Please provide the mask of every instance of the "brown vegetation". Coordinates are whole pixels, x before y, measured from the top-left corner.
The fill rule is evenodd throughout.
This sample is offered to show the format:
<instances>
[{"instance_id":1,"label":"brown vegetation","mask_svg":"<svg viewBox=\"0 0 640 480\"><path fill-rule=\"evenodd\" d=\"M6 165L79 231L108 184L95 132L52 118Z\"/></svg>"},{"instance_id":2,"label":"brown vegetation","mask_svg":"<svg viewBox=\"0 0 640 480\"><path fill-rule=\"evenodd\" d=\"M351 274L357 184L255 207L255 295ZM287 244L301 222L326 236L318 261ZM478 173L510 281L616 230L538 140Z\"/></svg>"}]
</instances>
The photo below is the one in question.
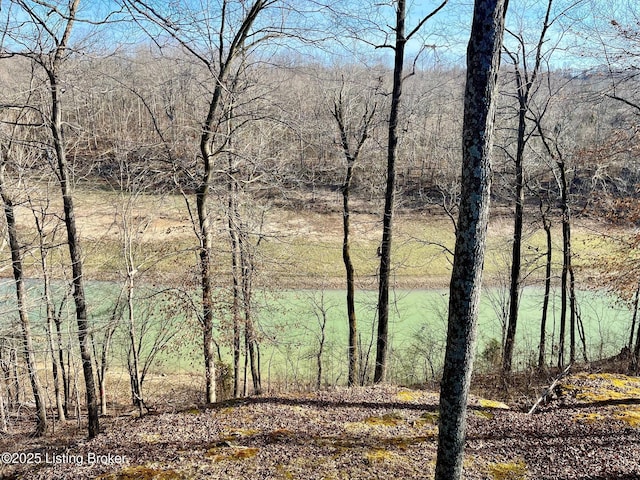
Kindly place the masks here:
<instances>
[{"instance_id":1,"label":"brown vegetation","mask_svg":"<svg viewBox=\"0 0 640 480\"><path fill-rule=\"evenodd\" d=\"M164 408L141 419L121 411L102 419L103 433L91 441L81 441L75 421L56 425L53 435L39 439L29 438L30 423L20 420L11 435L0 438L0 451L39 454L53 462L56 457L64 464L0 465L0 478L51 479L160 479L218 478L222 479L277 478L381 478L390 475L400 478L424 478L433 475L437 429L437 394L427 391L391 386L376 386L257 397L211 405L189 405L190 398L171 393L177 409ZM564 378L551 399L536 413L528 415L525 411L535 399L534 390L542 391L544 385L535 385L525 397L511 391L518 401L509 405L472 396L470 403L467 449L464 465L464 479L632 479L640 475L637 458L640 453L640 416L637 412L640 386L635 378L614 374L580 374ZM106 464L86 464L91 454L105 456ZM77 465L77 457L84 460L84 465Z\"/></svg>"}]
</instances>

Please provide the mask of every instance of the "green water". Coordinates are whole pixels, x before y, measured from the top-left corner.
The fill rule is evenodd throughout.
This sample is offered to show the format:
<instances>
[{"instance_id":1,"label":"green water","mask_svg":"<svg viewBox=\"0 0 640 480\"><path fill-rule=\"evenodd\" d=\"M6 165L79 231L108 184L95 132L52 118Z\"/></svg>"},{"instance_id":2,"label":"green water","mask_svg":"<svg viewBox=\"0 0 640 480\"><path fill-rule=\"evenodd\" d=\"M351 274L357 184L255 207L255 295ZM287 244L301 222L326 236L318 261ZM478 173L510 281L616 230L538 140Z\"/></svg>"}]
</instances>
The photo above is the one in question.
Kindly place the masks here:
<instances>
[{"instance_id":1,"label":"green water","mask_svg":"<svg viewBox=\"0 0 640 480\"><path fill-rule=\"evenodd\" d=\"M296 384L316 384L317 359L323 332L322 385L346 384L346 357L348 332L345 292L333 291L287 291L254 295L255 319L259 340L263 383ZM390 316L389 380L400 383L420 383L437 379L444 355L448 290L414 290L393 292ZM139 289L141 307L136 312L136 320L144 323L149 338L142 344L148 349L162 328L172 330L171 338L154 360L151 371L167 373L174 371L202 373L201 335L196 317L186 313L187 307L171 297L150 296L150 290ZM604 292L578 292L580 311L586 334L588 359L594 360L618 353L628 339L632 313ZM519 324L514 355L514 369L525 368L537 362L543 291L539 288L526 288L522 294ZM502 340L502 312L506 311L505 293L500 289L492 288L483 291L479 316L476 369L489 369L494 358L487 354L488 345ZM377 292L359 291L356 297L363 370L370 379L375 358L375 337ZM95 282L88 285L87 292L93 336L100 345L120 289L116 284ZM30 310L36 343L40 346L41 358L46 358L45 313L38 281L30 282ZM12 281L6 280L0 284L0 308L3 312L0 328L1 335L15 335L19 332ZM551 301L547 327L546 362L557 363L560 296L555 291ZM230 321L225 316L228 304L219 299L217 339L224 362L230 363ZM125 366L128 347L126 325L122 323L114 335L110 356L111 366ZM72 297L62 308L67 345L73 353L77 343ZM65 286L56 285L58 303L65 293Z\"/></svg>"},{"instance_id":2,"label":"green water","mask_svg":"<svg viewBox=\"0 0 640 480\"><path fill-rule=\"evenodd\" d=\"M293 379L313 377L317 369L316 358L320 343L322 312L326 313L325 342L323 358L323 382L330 384L345 382L346 375L345 364L348 334L345 294L339 290L322 292L285 292L267 302L259 317L265 337L262 343L271 370ZM449 293L445 290L399 291L395 293L390 315L390 380L402 383L417 383L436 379L442 365L446 335L446 315ZM598 292L579 292L578 299L582 321L585 329L588 359L593 360L618 353L628 338L631 319L631 314L627 308L617 305L611 296ZM514 354L514 369L521 369L537 363L543 293L541 288L528 288L523 291L520 307L520 317ZM490 356L482 355L493 340L501 343L503 327L500 313L505 311L504 295L497 289L486 289L482 296L478 324L477 369L492 368ZM371 369L375 356L375 345L371 347L375 324L376 292L360 292L357 296L357 312L362 350L364 354L363 364ZM550 303L546 332L546 355L549 362L557 362L557 350L560 313L560 298L554 294ZM565 344L569 344L568 326ZM582 347L577 339L579 353Z\"/></svg>"}]
</instances>

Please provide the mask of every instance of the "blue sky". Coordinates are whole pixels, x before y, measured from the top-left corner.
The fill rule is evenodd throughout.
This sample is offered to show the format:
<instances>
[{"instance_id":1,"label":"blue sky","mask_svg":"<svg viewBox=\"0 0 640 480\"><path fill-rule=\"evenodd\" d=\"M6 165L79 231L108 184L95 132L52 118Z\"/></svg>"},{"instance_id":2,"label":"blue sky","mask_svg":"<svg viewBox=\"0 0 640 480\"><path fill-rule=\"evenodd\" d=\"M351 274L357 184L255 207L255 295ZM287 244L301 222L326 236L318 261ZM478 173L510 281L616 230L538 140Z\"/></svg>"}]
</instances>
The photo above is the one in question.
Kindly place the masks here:
<instances>
[{"instance_id":1,"label":"blue sky","mask_svg":"<svg viewBox=\"0 0 640 480\"><path fill-rule=\"evenodd\" d=\"M553 66L559 68L589 69L601 61L599 57L604 44L610 45L615 32L610 23L611 19L616 18L621 22L633 23L633 17L638 18L638 7L635 0L554 0L551 18L556 19L548 32L545 50L554 52L549 57ZM463 64L468 39L474 2L466 0L450 0L444 10L425 27L425 42L437 44L436 51L440 51L440 58L443 63L456 62ZM547 2L536 0L510 0L507 15L507 28L517 34L521 34L532 50L539 37ZM409 4L409 24L414 24L439 2L431 0L416 0ZM507 33L504 40L514 48L513 38Z\"/></svg>"},{"instance_id":2,"label":"blue sky","mask_svg":"<svg viewBox=\"0 0 640 480\"><path fill-rule=\"evenodd\" d=\"M551 62L554 67L567 67L577 69L589 68L602 62L603 43L611 50L615 48L614 30L610 22L614 18L620 23L638 21L638 8L635 0L554 0L554 17L563 12L549 32L546 48L554 50ZM444 9L426 23L420 33L408 44L407 57L409 61L423 45L430 45L422 54L420 66L427 68L435 66L464 65L466 46L469 35L473 4L471 0L450 0ZM345 16L354 15L349 20L360 28L364 38L369 38L369 43L353 39L345 42L345 48L341 51L325 43L325 50L314 52L314 47L295 47L304 55L318 55L326 60L330 49L345 62L350 58L373 63L389 63L393 52L389 49L375 49L371 44L382 43L384 32L389 33L395 20L393 6L390 0L360 2L350 1L326 0L332 2L335 10L343 10ZM507 16L507 25L512 31L523 34L528 43L536 43L546 6L546 1L526 0L511 0ZM443 0L408 0L407 32L411 30L421 19L439 5ZM113 8L114 0L81 0L81 11L84 16L102 17ZM103 38L116 42L120 40L137 41L144 39L144 34L137 35L116 26L111 26ZM342 19L315 18L311 23L307 14L307 23L325 26ZM196 5L209 4L210 8L215 9L219 0L183 0ZM321 3L307 0L299 0L298 5L313 8ZM1 2L0 17L6 14L9 2ZM85 33L88 28L76 24L77 32ZM568 5L577 5L565 12ZM304 15L300 15L297 20L304 21ZM508 35L504 38L509 42L513 41ZM158 0L159 5L168 3Z\"/></svg>"}]
</instances>

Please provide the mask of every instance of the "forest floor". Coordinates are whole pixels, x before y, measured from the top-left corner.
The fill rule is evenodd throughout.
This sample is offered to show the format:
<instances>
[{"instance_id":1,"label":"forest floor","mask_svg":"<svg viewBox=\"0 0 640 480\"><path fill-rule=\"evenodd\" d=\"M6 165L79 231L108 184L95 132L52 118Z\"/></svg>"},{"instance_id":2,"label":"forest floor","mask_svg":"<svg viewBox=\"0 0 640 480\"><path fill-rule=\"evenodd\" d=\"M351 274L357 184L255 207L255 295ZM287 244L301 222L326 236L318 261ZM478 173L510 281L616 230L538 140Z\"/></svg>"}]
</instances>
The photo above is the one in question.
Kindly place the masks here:
<instances>
[{"instance_id":1,"label":"forest floor","mask_svg":"<svg viewBox=\"0 0 640 480\"><path fill-rule=\"evenodd\" d=\"M433 477L437 445L438 397L436 392L385 385L350 389L338 388L309 393L266 395L203 406L191 405L181 410L167 409L139 418L122 412L102 418L102 434L88 441L74 420L56 426L56 432L40 439L28 436L27 425L15 424L10 434L0 436L2 459L0 478L48 479L250 479L416 479ZM536 398L522 398L512 392L510 405L473 396L470 402L464 469L465 479L640 479L640 378L608 373L577 373L563 378L546 400L532 415L527 413Z\"/></svg>"}]
</instances>

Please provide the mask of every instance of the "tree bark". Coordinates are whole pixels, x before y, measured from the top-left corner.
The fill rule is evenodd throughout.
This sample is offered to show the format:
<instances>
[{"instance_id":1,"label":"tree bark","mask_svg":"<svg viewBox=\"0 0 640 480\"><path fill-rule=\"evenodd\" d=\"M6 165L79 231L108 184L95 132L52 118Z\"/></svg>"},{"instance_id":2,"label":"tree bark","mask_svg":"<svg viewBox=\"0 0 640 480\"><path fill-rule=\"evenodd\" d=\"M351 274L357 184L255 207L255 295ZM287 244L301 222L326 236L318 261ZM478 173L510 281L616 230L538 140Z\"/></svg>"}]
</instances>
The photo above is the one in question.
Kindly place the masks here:
<instances>
[{"instance_id":1,"label":"tree bark","mask_svg":"<svg viewBox=\"0 0 640 480\"><path fill-rule=\"evenodd\" d=\"M638 325L635 342L632 355L632 371L635 375L640 369L640 325ZM639 284L639 291L640 289L640 282Z\"/></svg>"},{"instance_id":2,"label":"tree bark","mask_svg":"<svg viewBox=\"0 0 640 480\"><path fill-rule=\"evenodd\" d=\"M52 370L57 412L60 421L65 421L67 414L67 402L68 398L66 386L66 377L64 368L61 344L61 334L60 329L56 320L56 314L51 289L47 258L48 254L45 244L45 235L44 226L40 222L34 211L39 240L39 249L43 279L44 300L46 305L47 329L47 336L52 359ZM56 333L54 333L54 322L56 325Z\"/></svg>"},{"instance_id":3,"label":"tree bark","mask_svg":"<svg viewBox=\"0 0 640 480\"><path fill-rule=\"evenodd\" d=\"M557 158L556 163L559 170L559 178L561 198L563 253L563 263L561 277L561 310L559 340L558 367L561 368L565 366L565 347L567 316L567 308L569 301L569 293L568 278L571 265L571 243L570 220L570 213L568 199L568 188L566 178L565 163L561 158ZM573 360L575 353L572 349L570 355Z\"/></svg>"},{"instance_id":4,"label":"tree bark","mask_svg":"<svg viewBox=\"0 0 640 480\"><path fill-rule=\"evenodd\" d=\"M629 351L632 351L634 347L633 346L634 333L636 329L636 326L638 314L638 310L640 302L640 281L636 287L633 303L633 309L632 320L629 338L628 343L628 347Z\"/></svg>"},{"instance_id":5,"label":"tree bark","mask_svg":"<svg viewBox=\"0 0 640 480\"><path fill-rule=\"evenodd\" d=\"M70 384L70 363L68 354L67 356L67 361L65 367L64 355L62 329L62 321L60 316L57 313L53 318L56 329L57 351L60 364L60 371L63 388L63 403L65 415L69 417L69 408L71 391Z\"/></svg>"},{"instance_id":6,"label":"tree bark","mask_svg":"<svg viewBox=\"0 0 640 480\"><path fill-rule=\"evenodd\" d=\"M347 314L349 330L348 349L348 385L353 386L357 385L359 380L359 360L358 347L357 320L355 308L355 272L350 252L350 208L349 203L350 187L353 171L353 162L347 161L347 170L342 190L343 202L343 238L342 255L346 273L346 288Z\"/></svg>"},{"instance_id":7,"label":"tree bark","mask_svg":"<svg viewBox=\"0 0 640 480\"><path fill-rule=\"evenodd\" d=\"M127 265L127 282L126 286L127 298L127 307L128 329L130 344L130 358L129 371L131 383L131 389L133 405L138 407L140 417L142 417L144 404L141 387L140 358L139 350L137 346L137 338L135 321L134 288L135 287L134 278L135 273L129 245L128 259L126 259ZM126 250L125 246L125 256L127 256Z\"/></svg>"},{"instance_id":8,"label":"tree bark","mask_svg":"<svg viewBox=\"0 0 640 480\"><path fill-rule=\"evenodd\" d=\"M378 323L376 347L376 360L374 374L374 382L379 383L385 380L387 372L390 274L391 270L391 254L396 181L396 170L395 166L398 140L398 121L402 91L405 43L406 45L405 32L406 0L398 0L396 10L394 61L393 84L388 129L387 158L387 172L383 221L383 232L379 251L380 256L378 304Z\"/></svg>"},{"instance_id":9,"label":"tree bark","mask_svg":"<svg viewBox=\"0 0 640 480\"><path fill-rule=\"evenodd\" d=\"M205 168L205 172L196 196L200 242L200 264L202 312L203 346L205 369L205 402L213 404L216 400L216 389L215 364L213 342L213 323L214 319L212 298L213 288L211 269L212 236L207 202L209 193L209 185L212 167L210 148L206 145L202 150Z\"/></svg>"},{"instance_id":10,"label":"tree bark","mask_svg":"<svg viewBox=\"0 0 640 480\"><path fill-rule=\"evenodd\" d=\"M23 273L22 250L19 242L13 202L6 190L4 171L5 167L4 158L0 167L0 196L2 197L11 253L12 267L16 293L18 314L22 331L23 353L32 389L36 410L37 420L35 436L43 436L47 430L47 420L44 394L38 374L30 322L27 310L27 297Z\"/></svg>"},{"instance_id":11,"label":"tree bark","mask_svg":"<svg viewBox=\"0 0 640 480\"><path fill-rule=\"evenodd\" d=\"M435 480L456 480L461 478L463 453L466 436L466 408L473 364L479 301L487 231L490 190L491 151L493 139L496 86L504 28L504 20L508 2L504 0L476 0L471 34L467 51L467 72L463 127L463 150L461 198L450 291L447 342L440 396L440 412L438 446Z\"/></svg>"},{"instance_id":12,"label":"tree bark","mask_svg":"<svg viewBox=\"0 0 640 480\"><path fill-rule=\"evenodd\" d=\"M240 247L242 274L242 282L243 304L247 349L249 357L254 394L258 395L262 393L261 382L261 376L259 346L255 330L253 315L253 279L255 266L252 252L249 251L250 248L248 236L241 222L237 225L240 229Z\"/></svg>"},{"instance_id":13,"label":"tree bark","mask_svg":"<svg viewBox=\"0 0 640 480\"><path fill-rule=\"evenodd\" d=\"M552 244L551 223L543 209L542 202L540 198L540 207L542 218L543 226L546 238L546 253L545 276L545 281L544 292L540 330L540 336L538 360L538 369L543 370L545 363L546 337L546 327L550 298L552 267Z\"/></svg>"},{"instance_id":14,"label":"tree bark","mask_svg":"<svg viewBox=\"0 0 640 480\"><path fill-rule=\"evenodd\" d=\"M63 202L64 217L67 234L68 245L72 269L73 298L75 303L78 328L78 335L83 372L85 381L86 397L88 413L88 432L89 438L94 438L99 432L99 416L91 351L89 347L88 322L82 263L82 258L79 235L77 231L75 216L75 208L68 177L68 167L62 131L62 121L60 108L59 89L57 77L53 71L48 71L52 98L52 109L51 128L58 166L58 176Z\"/></svg>"},{"instance_id":15,"label":"tree bark","mask_svg":"<svg viewBox=\"0 0 640 480\"><path fill-rule=\"evenodd\" d=\"M208 204L210 185L213 173L213 165L215 154L213 147L214 135L214 124L222 92L222 87L220 83L226 76L228 62L221 67L219 82L216 85L210 102L207 116L202 126L200 141L200 152L203 164L203 173L196 191L196 202L198 222L198 233L200 244L200 252L199 250L202 309L203 348L205 368L205 402L213 404L216 400L216 385L215 362L213 340L213 325L214 319L212 295L213 291L213 282L211 269L212 233Z\"/></svg>"},{"instance_id":16,"label":"tree bark","mask_svg":"<svg viewBox=\"0 0 640 480\"><path fill-rule=\"evenodd\" d=\"M241 330L240 302L241 300L241 279L242 275L241 268L240 242L236 226L236 208L237 185L230 171L228 189L229 196L228 203L228 224L231 246L232 272L232 307L233 337L232 341L233 355L233 376L234 380L233 393L234 398L240 396L242 392L241 388L242 384L240 374L241 340L240 334Z\"/></svg>"},{"instance_id":17,"label":"tree bark","mask_svg":"<svg viewBox=\"0 0 640 480\"><path fill-rule=\"evenodd\" d=\"M526 127L526 114L528 110L527 98L519 93L520 103L518 118L518 132L517 149L515 159L515 200L514 227L509 297L509 310L502 362L503 373L509 373L512 369L513 352L517 327L521 284L521 270L522 258L521 254L523 230L524 192L524 184L523 167ZM520 80L518 83L520 88Z\"/></svg>"}]
</instances>

